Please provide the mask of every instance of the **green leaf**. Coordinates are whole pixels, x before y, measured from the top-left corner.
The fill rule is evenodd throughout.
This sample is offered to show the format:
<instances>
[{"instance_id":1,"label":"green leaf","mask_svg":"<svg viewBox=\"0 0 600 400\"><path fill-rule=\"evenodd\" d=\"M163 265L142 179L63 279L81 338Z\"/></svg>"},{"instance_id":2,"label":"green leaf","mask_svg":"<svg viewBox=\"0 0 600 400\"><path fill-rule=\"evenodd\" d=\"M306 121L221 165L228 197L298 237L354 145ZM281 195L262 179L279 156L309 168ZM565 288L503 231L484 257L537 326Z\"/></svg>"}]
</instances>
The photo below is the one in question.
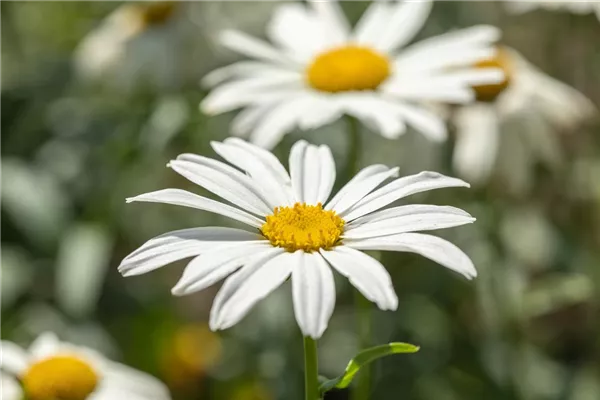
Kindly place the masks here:
<instances>
[{"instance_id":1,"label":"green leaf","mask_svg":"<svg viewBox=\"0 0 600 400\"><path fill-rule=\"evenodd\" d=\"M384 345L376 346L359 352L349 363L345 370L344 374L336 378L327 381L321 384L320 389L322 394L334 388L341 389L348 387L354 377L360 368L378 359L392 354L409 353L414 353L418 351L420 347L407 343L395 342Z\"/></svg>"}]
</instances>

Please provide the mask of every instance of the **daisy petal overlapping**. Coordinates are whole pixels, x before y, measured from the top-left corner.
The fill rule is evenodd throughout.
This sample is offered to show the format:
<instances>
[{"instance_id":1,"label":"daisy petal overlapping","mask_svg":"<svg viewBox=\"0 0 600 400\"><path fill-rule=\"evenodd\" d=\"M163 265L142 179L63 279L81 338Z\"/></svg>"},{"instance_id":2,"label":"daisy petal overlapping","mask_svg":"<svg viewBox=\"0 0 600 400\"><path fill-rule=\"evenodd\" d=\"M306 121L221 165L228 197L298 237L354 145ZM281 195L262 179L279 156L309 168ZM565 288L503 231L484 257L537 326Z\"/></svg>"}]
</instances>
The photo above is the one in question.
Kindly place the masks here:
<instances>
[{"instance_id":1,"label":"daisy petal overlapping","mask_svg":"<svg viewBox=\"0 0 600 400\"><path fill-rule=\"evenodd\" d=\"M252 59L237 62L214 71L205 77L204 84L214 88L201 104L202 110L210 115L243 108L234 120L231 129L234 135L249 136L251 141L267 149L275 146L285 134L296 128L304 130L314 129L332 122L346 114L353 116L385 137L396 138L404 133L409 125L433 140L445 140L447 133L442 119L423 106L423 102L467 103L476 99L471 86L503 82L503 70L496 68L475 68L476 62L491 58L495 53L493 45L500 37L500 31L495 27L483 25L456 31L424 40L404 48L415 36L428 17L432 1L374 2L366 11L353 30L336 1L309 1L307 5L290 2L279 6L267 27L267 35L272 44L238 31L229 30L221 33L220 40L225 47Z\"/></svg>"},{"instance_id":2,"label":"daisy petal overlapping","mask_svg":"<svg viewBox=\"0 0 600 400\"><path fill-rule=\"evenodd\" d=\"M222 215L247 225L247 229L224 227L200 227L170 232L150 240L123 260L118 270L125 276L139 275L179 260L193 257L172 291L175 295L186 295L206 288L225 278L224 283L216 296L211 310L210 325L213 330L229 328L242 319L255 304L291 277L295 317L304 335L319 338L326 328L335 305L335 290L332 269L344 276L368 299L384 310L396 310L398 302L390 276L381 263L361 250L386 250L418 253L470 279L477 275L470 258L448 241L431 235L417 232L459 226L473 222L474 218L464 211L449 206L419 205L390 206L396 201L412 194L440 188L469 187L465 181L432 172L426 172L398 178L398 169L376 164L362 169L330 199L336 176L335 163L329 148L299 141L292 148L289 159L289 173L272 153L238 138L229 138L221 142L212 142L213 149L230 164L198 155L184 154L168 164L173 170L225 200L228 204L178 189L165 189L129 198L127 202L147 202L164 203L194 208Z\"/></svg>"}]
</instances>

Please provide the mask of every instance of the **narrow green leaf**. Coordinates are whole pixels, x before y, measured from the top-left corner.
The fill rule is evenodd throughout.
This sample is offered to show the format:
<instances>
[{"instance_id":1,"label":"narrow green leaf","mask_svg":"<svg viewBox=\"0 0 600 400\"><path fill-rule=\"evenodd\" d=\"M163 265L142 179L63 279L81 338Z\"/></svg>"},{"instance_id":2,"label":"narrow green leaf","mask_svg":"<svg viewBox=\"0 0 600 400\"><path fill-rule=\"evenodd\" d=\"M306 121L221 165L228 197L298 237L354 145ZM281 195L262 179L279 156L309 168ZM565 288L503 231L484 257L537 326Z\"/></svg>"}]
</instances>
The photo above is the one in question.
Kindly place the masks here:
<instances>
[{"instance_id":1,"label":"narrow green leaf","mask_svg":"<svg viewBox=\"0 0 600 400\"><path fill-rule=\"evenodd\" d=\"M320 390L322 394L334 388L341 389L348 387L354 377L361 367L378 359L392 354L409 353L414 353L418 351L420 347L406 343L395 342L384 345L376 346L359 352L349 363L343 375L325 382L321 385Z\"/></svg>"}]
</instances>

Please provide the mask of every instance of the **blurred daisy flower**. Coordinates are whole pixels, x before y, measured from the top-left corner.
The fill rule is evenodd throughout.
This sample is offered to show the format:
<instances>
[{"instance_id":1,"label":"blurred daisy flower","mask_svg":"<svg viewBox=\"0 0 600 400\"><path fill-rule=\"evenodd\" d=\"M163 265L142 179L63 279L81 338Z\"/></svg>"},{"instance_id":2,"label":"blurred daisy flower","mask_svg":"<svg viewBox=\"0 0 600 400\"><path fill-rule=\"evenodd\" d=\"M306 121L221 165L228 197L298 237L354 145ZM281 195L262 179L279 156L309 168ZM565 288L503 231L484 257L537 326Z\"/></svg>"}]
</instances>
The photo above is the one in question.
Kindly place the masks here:
<instances>
[{"instance_id":1,"label":"blurred daisy flower","mask_svg":"<svg viewBox=\"0 0 600 400\"><path fill-rule=\"evenodd\" d=\"M416 103L425 101L467 103L475 99L471 85L503 81L502 71L496 68L482 69L472 67L473 63L493 56L495 49L489 45L500 37L499 29L488 26L479 26L438 36L404 48L421 28L428 16L432 5L431 1L375 2L368 8L354 29L350 27L337 1L309 1L307 5L290 3L279 5L266 29L272 44L234 30L223 31L219 39L223 45L236 52L251 57L253 61L241 61L214 71L204 78L204 85L215 87L202 103L201 108L206 114L216 114L243 108L232 123L233 135L249 135L252 142L266 148L274 147L285 134L297 127L303 130L314 129L332 122L346 114L355 117L387 138L396 138L405 132L408 124L433 140L445 140L447 127L439 117Z\"/></svg>"},{"instance_id":2,"label":"blurred daisy flower","mask_svg":"<svg viewBox=\"0 0 600 400\"><path fill-rule=\"evenodd\" d=\"M397 200L412 194L445 187L469 187L464 181L431 172L425 172L397 179L382 185L387 180L397 176L398 168L374 165L364 168L329 200L336 176L335 162L328 146L315 146L301 140L292 147L289 160L289 174L273 154L268 151L237 138L229 138L222 142L212 142L213 149L231 165L195 154L183 154L168 164L174 171L234 205L229 205L178 189L166 189L140 195L126 201L166 203L199 209L223 215L248 225L249 229L218 227L201 227L170 232L150 240L123 260L118 270L125 276L143 274L178 260L194 257L171 292L176 295L185 295L205 289L228 276L213 302L209 325L214 330L229 328L241 320L255 304L291 277L295 317L304 335L319 338L326 329L335 304L335 291L332 268L344 276L367 298L383 310L396 310L398 302L389 274L380 262L361 250L386 250L418 253L470 279L477 275L470 258L452 244L441 238L416 232L457 226L472 223L475 219L462 210L448 206L410 205L383 209Z\"/></svg>"},{"instance_id":3,"label":"blurred daisy flower","mask_svg":"<svg viewBox=\"0 0 600 400\"><path fill-rule=\"evenodd\" d=\"M507 6L510 11L517 13L524 13L536 9L543 9L557 11L566 11L575 14L587 14L595 12L600 21L600 1L596 0L540 0L518 1L508 0Z\"/></svg>"},{"instance_id":4,"label":"blurred daisy flower","mask_svg":"<svg viewBox=\"0 0 600 400\"><path fill-rule=\"evenodd\" d=\"M3 400L22 400L22 390L29 400L45 400L52 399L75 400L110 400L119 399L146 400L151 399L156 400L171 399L167 389L161 382L151 376L123 365L108 360L94 350L62 342L52 333L44 333L37 338L26 351L14 343L6 341L1 341L2 361L1 367L4 373L12 374L22 383L22 389L11 384L10 378L3 377ZM5 382L9 383L10 387L4 388ZM14 396L6 395L8 389Z\"/></svg>"},{"instance_id":5,"label":"blurred daisy flower","mask_svg":"<svg viewBox=\"0 0 600 400\"><path fill-rule=\"evenodd\" d=\"M222 352L222 344L219 336L211 331L206 324L188 324L177 328L164 347L162 359L163 375L169 387L182 391L192 392L202 380L209 370L215 366L221 360Z\"/></svg>"},{"instance_id":6,"label":"blurred daisy flower","mask_svg":"<svg viewBox=\"0 0 600 400\"><path fill-rule=\"evenodd\" d=\"M107 82L118 88L132 89L135 85L143 84L158 87L170 87L179 84L185 72L181 69L188 63L182 58L190 53L188 36L198 36L198 30L187 15L192 4L173 1L151 1L140 3L127 3L120 6L113 12L95 29L86 36L76 50L74 57L74 66L79 76L85 80Z\"/></svg>"},{"instance_id":7,"label":"blurred daisy flower","mask_svg":"<svg viewBox=\"0 0 600 400\"><path fill-rule=\"evenodd\" d=\"M456 128L456 141L453 160L454 167L458 174L473 183L481 183L489 177L496 162L502 138L507 136L501 133L505 124L514 119L520 120L527 138L522 140L520 145L511 145L511 151L521 150L522 145L528 148L528 158L534 158L551 163L560 147L548 130L567 130L594 114L595 108L589 99L573 88L548 76L532 65L513 49L501 46L494 58L476 64L483 68L494 67L501 68L505 73L506 79L499 84L474 86L478 101L474 104L462 106L453 115L453 121Z\"/></svg>"}]
</instances>

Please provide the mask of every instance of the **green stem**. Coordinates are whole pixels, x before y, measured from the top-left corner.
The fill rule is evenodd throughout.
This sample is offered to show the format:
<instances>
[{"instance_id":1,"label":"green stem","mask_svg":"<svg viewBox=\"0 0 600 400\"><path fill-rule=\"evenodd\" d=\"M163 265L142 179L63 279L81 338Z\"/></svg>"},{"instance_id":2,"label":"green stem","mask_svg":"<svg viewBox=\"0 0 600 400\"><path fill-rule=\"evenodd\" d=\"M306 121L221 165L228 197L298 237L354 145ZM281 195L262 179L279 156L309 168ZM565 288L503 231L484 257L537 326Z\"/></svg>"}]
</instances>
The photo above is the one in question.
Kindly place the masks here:
<instances>
[{"instance_id":1,"label":"green stem","mask_svg":"<svg viewBox=\"0 0 600 400\"><path fill-rule=\"evenodd\" d=\"M360 292L356 291L355 294L355 303L357 315L358 334L359 344L359 349L362 350L371 347L371 325L372 321L371 304ZM369 399L371 376L371 370L369 365L366 365L361 368L360 372L356 377L356 383L355 388L351 393L351 400L365 400Z\"/></svg>"},{"instance_id":2,"label":"green stem","mask_svg":"<svg viewBox=\"0 0 600 400\"><path fill-rule=\"evenodd\" d=\"M307 336L308 337L304 337L304 349L305 371L305 400L320 400L318 376L318 368L317 345L315 340Z\"/></svg>"},{"instance_id":3,"label":"green stem","mask_svg":"<svg viewBox=\"0 0 600 400\"><path fill-rule=\"evenodd\" d=\"M349 145L346 169L346 181L350 180L358 171L359 167L359 158L361 147L360 122L355 118L348 116L346 118ZM371 327L372 323L371 306L370 302L356 290L355 301L355 307L357 315L357 323L359 343L359 347L361 350L371 346ZM356 379L356 385L350 396L352 400L368 400L370 391L371 372L369 366L364 366L361 370Z\"/></svg>"}]
</instances>

